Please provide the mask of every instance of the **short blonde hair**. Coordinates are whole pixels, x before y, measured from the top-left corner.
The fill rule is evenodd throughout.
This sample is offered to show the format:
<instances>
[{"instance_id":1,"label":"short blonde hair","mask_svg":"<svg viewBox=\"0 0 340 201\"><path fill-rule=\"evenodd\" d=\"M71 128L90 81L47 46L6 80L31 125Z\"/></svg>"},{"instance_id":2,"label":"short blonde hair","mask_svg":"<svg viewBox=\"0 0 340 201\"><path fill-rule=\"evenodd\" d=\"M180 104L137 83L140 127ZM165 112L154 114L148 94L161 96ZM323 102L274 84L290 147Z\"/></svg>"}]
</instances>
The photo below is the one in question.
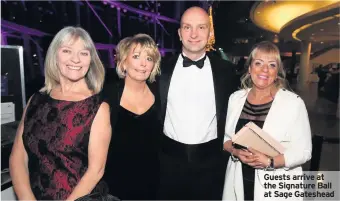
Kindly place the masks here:
<instances>
[{"instance_id":1,"label":"short blonde hair","mask_svg":"<svg viewBox=\"0 0 340 201\"><path fill-rule=\"evenodd\" d=\"M104 67L98 55L94 44L89 34L83 29L79 27L73 27L69 26L62 29L56 34L51 43L48 49L47 54L45 60L45 86L39 91L48 93L60 83L59 71L57 63L57 54L59 49L63 44L68 43L72 43L80 39L82 40L86 49L90 51L91 60L88 72L86 74L85 79L89 89L96 93L100 92L104 83L105 71Z\"/></svg>"},{"instance_id":2,"label":"short blonde hair","mask_svg":"<svg viewBox=\"0 0 340 201\"><path fill-rule=\"evenodd\" d=\"M116 59L117 65L116 69L117 73L120 78L125 78L125 73L123 67L123 63L125 62L128 55L131 50L134 46L140 45L142 50L146 50L148 55L153 59L154 63L154 67L150 75L148 80L149 82L153 82L156 80L156 76L160 74L160 67L161 55L155 42L154 41L149 35L145 34L137 34L132 37L127 37L120 41L117 46L116 49Z\"/></svg>"},{"instance_id":3,"label":"short blonde hair","mask_svg":"<svg viewBox=\"0 0 340 201\"><path fill-rule=\"evenodd\" d=\"M263 41L253 46L252 50L245 64L248 68L249 69L250 68L253 61L253 59L257 52L262 52L267 54L272 55L275 57L278 67L278 73L276 81L275 79L275 84L276 88L286 88L286 74L281 60L279 48L274 44L268 41ZM245 89L254 87L253 86L253 82L249 73L246 71L241 78L241 88Z\"/></svg>"}]
</instances>

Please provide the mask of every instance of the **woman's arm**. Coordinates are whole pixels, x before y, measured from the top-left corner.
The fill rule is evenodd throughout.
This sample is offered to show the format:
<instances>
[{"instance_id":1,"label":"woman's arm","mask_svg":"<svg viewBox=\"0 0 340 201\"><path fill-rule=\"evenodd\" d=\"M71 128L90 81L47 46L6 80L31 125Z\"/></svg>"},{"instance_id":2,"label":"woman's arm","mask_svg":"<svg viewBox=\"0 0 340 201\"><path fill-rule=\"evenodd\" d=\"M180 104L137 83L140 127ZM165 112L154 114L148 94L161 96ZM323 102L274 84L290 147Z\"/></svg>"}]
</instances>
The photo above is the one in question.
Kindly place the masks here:
<instances>
[{"instance_id":1,"label":"woman's arm","mask_svg":"<svg viewBox=\"0 0 340 201\"><path fill-rule=\"evenodd\" d=\"M281 168L283 167L288 169L296 167L303 164L311 158L312 143L311 142L311 133L308 115L304 102L300 98L297 102L296 109L297 110L296 115L294 119L292 119L293 124L289 127L288 134L290 138L290 142L284 153L277 156L273 158L274 162L274 168ZM258 156L258 162L261 164L249 164L256 168L263 168L267 167L270 163L270 158L267 156L255 150L250 148L249 150L254 154Z\"/></svg>"},{"instance_id":2,"label":"woman's arm","mask_svg":"<svg viewBox=\"0 0 340 201\"><path fill-rule=\"evenodd\" d=\"M293 119L293 123L288 132L290 138L290 142L283 155L285 160L285 164L284 167L288 169L296 167L303 164L308 161L311 157L312 147L312 141L310 125L307 110L303 101L300 97L298 100L298 104L296 108L297 112L297 116Z\"/></svg>"},{"instance_id":3,"label":"woman's arm","mask_svg":"<svg viewBox=\"0 0 340 201\"><path fill-rule=\"evenodd\" d=\"M238 158L242 163L249 164L255 163L258 159L256 156L257 155L252 154L250 151L242 149L237 149L233 147L232 142L233 141L229 140L225 142L223 146L224 150L229 152L233 155L231 156Z\"/></svg>"},{"instance_id":4,"label":"woman's arm","mask_svg":"<svg viewBox=\"0 0 340 201\"><path fill-rule=\"evenodd\" d=\"M250 147L248 147L248 150L253 154L256 156L257 160L253 162L248 164L249 165L255 168L263 169L269 167L271 162L270 159L270 157L260 152L255 150ZM280 154L274 157L273 156L274 164L274 168L281 168L285 166L285 162L284 155L282 154Z\"/></svg>"},{"instance_id":5,"label":"woman's arm","mask_svg":"<svg viewBox=\"0 0 340 201\"><path fill-rule=\"evenodd\" d=\"M68 200L74 200L82 196L89 194L100 180L104 173L107 156L109 146L111 138L111 133L110 116L109 105L105 102L101 104L101 105L92 124L89 142L88 153L88 168L87 170L77 185L67 199Z\"/></svg>"},{"instance_id":6,"label":"woman's arm","mask_svg":"<svg viewBox=\"0 0 340 201\"><path fill-rule=\"evenodd\" d=\"M235 93L234 93L229 97L228 104L227 112L226 123L224 141L223 147L224 151L228 151L232 156L237 158L242 162L247 164L250 163L254 162L256 159L253 154L246 150L239 149L235 149L232 144L231 138L232 137L227 134L228 130L229 122L232 122L234 118L237 118L235 116L231 116L231 110L234 106L234 104L240 99L236 99L235 101Z\"/></svg>"},{"instance_id":7,"label":"woman's arm","mask_svg":"<svg viewBox=\"0 0 340 201\"><path fill-rule=\"evenodd\" d=\"M36 200L36 199L31 189L29 177L28 162L28 156L26 150L25 150L22 138L24 127L24 122L26 111L27 108L31 99L30 99L24 111L19 125L17 131L15 140L13 145L12 150L9 161L10 173L14 190L19 200Z\"/></svg>"}]
</instances>

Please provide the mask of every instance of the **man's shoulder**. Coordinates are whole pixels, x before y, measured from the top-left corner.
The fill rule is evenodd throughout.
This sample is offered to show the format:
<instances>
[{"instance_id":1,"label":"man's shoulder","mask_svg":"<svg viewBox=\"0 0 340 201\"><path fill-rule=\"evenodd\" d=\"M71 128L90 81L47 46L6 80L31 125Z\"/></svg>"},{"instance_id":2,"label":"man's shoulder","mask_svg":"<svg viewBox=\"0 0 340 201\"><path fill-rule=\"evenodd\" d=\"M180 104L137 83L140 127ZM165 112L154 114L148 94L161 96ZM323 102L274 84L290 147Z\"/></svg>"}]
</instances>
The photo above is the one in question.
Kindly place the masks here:
<instances>
[{"instance_id":1,"label":"man's shoulder","mask_svg":"<svg viewBox=\"0 0 340 201\"><path fill-rule=\"evenodd\" d=\"M162 57L161 62L163 65L163 63L175 60L179 59L178 58L179 54L169 54L171 55L167 55L163 57Z\"/></svg>"},{"instance_id":2,"label":"man's shoulder","mask_svg":"<svg viewBox=\"0 0 340 201\"><path fill-rule=\"evenodd\" d=\"M161 75L162 77L162 73L167 72L172 70L170 69L173 69L177 62L179 54L174 54L176 55L168 55L164 57L162 57L161 62L160 68L161 70Z\"/></svg>"},{"instance_id":3,"label":"man's shoulder","mask_svg":"<svg viewBox=\"0 0 340 201\"><path fill-rule=\"evenodd\" d=\"M219 66L233 67L235 66L232 62L222 59L221 56L216 53L212 52L207 52L207 55L211 61L212 60L214 63L218 63Z\"/></svg>"}]
</instances>

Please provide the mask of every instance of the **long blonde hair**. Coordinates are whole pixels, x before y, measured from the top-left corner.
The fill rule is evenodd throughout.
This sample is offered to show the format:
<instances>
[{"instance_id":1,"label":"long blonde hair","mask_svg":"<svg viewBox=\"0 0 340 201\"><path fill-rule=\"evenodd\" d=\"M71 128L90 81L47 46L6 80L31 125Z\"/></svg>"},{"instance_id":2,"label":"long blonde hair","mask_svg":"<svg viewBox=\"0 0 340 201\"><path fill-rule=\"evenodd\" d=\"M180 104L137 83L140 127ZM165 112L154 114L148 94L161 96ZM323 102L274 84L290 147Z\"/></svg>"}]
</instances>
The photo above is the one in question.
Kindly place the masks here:
<instances>
[{"instance_id":1,"label":"long blonde hair","mask_svg":"<svg viewBox=\"0 0 340 201\"><path fill-rule=\"evenodd\" d=\"M274 56L278 65L278 73L277 78L275 81L275 87L279 89L280 88L285 88L287 87L286 80L286 74L281 60L279 48L274 44L268 41L262 41L254 46L247 60L246 61L245 66L249 69L251 66L253 59L257 52L261 51L260 52L268 54ZM241 80L241 88L243 89L252 88L253 86L253 82L249 73L247 71L242 75Z\"/></svg>"},{"instance_id":2,"label":"long blonde hair","mask_svg":"<svg viewBox=\"0 0 340 201\"><path fill-rule=\"evenodd\" d=\"M100 92L104 83L105 71L104 67L98 55L94 44L89 34L83 29L79 27L73 27L69 26L62 29L56 34L51 43L48 49L47 54L45 60L45 86L39 91L48 93L60 83L59 70L57 64L57 53L59 49L63 44L73 42L81 38L83 42L86 49L90 50L91 60L89 69L85 76L85 80L89 89L96 93Z\"/></svg>"}]
</instances>

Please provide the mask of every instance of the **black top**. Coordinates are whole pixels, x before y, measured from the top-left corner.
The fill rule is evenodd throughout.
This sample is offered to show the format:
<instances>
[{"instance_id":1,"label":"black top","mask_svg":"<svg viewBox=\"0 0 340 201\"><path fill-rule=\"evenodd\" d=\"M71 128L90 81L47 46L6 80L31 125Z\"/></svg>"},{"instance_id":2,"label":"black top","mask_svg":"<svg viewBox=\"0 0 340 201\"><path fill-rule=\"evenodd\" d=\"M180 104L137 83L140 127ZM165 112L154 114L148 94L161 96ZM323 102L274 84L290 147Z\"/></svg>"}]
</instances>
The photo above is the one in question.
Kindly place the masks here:
<instances>
[{"instance_id":1,"label":"black top","mask_svg":"<svg viewBox=\"0 0 340 201\"><path fill-rule=\"evenodd\" d=\"M155 102L145 113L138 115L120 106L120 101L125 85L123 80L107 79L102 92L103 97L110 105L111 116L112 136L106 166L104 181L108 184L111 194L123 200L149 200L156 199L159 176L159 169L158 152L159 138L161 134L161 125L159 115L159 97L154 84L147 83L151 91L155 97Z\"/></svg>"},{"instance_id":2,"label":"black top","mask_svg":"<svg viewBox=\"0 0 340 201\"><path fill-rule=\"evenodd\" d=\"M263 127L265 120L272 104L272 101L269 102L264 104L256 105L249 103L247 99L246 101L239 119L237 123L235 131L238 131L246 124L251 121L261 128ZM246 164L242 163L242 169L244 188L244 199L247 200L253 200L255 169L252 167Z\"/></svg>"},{"instance_id":3,"label":"black top","mask_svg":"<svg viewBox=\"0 0 340 201\"><path fill-rule=\"evenodd\" d=\"M102 98L97 94L80 101L74 101L58 100L51 98L48 94L39 92L34 94L27 109L24 122L23 143L29 159L28 165L31 188L37 200L65 200L72 192L86 171L88 164L88 147L91 127L96 114L102 102Z\"/></svg>"},{"instance_id":4,"label":"black top","mask_svg":"<svg viewBox=\"0 0 340 201\"><path fill-rule=\"evenodd\" d=\"M106 169L105 179L109 186L110 194L114 195L121 199L136 200L148 200L156 198L159 174L158 149L158 142L160 134L160 124L157 120L157 112L154 105L148 110L144 114L138 115L120 106L118 112L118 117L111 141Z\"/></svg>"}]
</instances>

